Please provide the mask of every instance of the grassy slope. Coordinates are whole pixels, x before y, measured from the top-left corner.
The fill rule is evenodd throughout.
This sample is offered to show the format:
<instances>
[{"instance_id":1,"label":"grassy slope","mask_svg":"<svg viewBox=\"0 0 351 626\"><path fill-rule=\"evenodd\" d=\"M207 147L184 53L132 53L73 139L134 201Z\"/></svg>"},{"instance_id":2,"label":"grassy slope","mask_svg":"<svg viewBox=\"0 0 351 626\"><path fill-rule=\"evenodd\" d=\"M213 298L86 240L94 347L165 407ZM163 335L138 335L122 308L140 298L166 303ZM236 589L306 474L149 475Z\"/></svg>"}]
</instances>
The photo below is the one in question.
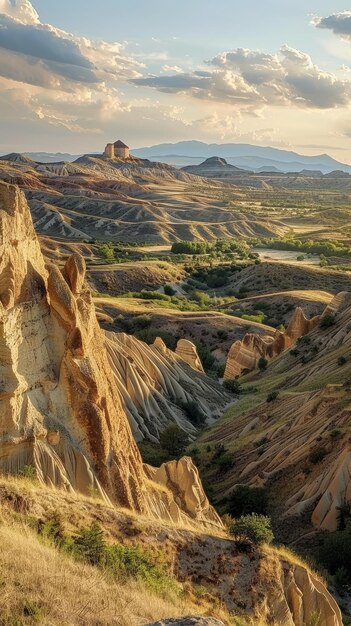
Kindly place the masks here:
<instances>
[{"instance_id":1,"label":"grassy slope","mask_svg":"<svg viewBox=\"0 0 351 626\"><path fill-rule=\"evenodd\" d=\"M226 626L267 626L259 616L251 622L243 610L237 615L228 612L223 602L211 592L211 583L205 588L207 562L220 563L219 554L233 554L237 569L234 580L239 596L242 583L246 585L240 554L236 557L235 542L229 543L225 536L212 536L172 525L165 525L106 505L98 499L51 489L29 479L0 477L0 585L1 589L0 622L2 626L32 626L37 623L46 626L140 626L167 617L179 617L185 615L210 615L222 620ZM67 553L54 547L50 541L37 533L37 525L51 519L55 510L60 512L67 532L73 533L83 526L87 527L93 521L97 521L104 530L108 542L117 542L127 545L138 545L150 551L161 550L166 563L172 563L171 571L176 571L176 560L183 571L183 590L180 596L169 590L156 593L146 588L142 583L132 579L116 580L103 571L74 559ZM252 554L253 562L261 563L264 559L266 576L261 582L263 586L270 580L277 557L281 556L291 562L296 562L296 557L271 547L264 547ZM199 585L195 584L192 575L195 567ZM210 581L213 574L207 573ZM198 567L202 563L203 571Z\"/></svg>"},{"instance_id":2,"label":"grassy slope","mask_svg":"<svg viewBox=\"0 0 351 626\"><path fill-rule=\"evenodd\" d=\"M121 584L111 581L96 568L76 561L48 544L44 544L26 525L2 523L0 527L0 543L1 595L0 622L6 626L39 624L55 626L97 626L135 626L164 617L170 617L184 614L185 607L176 607L174 603L149 592L139 584L132 582Z\"/></svg>"}]
</instances>

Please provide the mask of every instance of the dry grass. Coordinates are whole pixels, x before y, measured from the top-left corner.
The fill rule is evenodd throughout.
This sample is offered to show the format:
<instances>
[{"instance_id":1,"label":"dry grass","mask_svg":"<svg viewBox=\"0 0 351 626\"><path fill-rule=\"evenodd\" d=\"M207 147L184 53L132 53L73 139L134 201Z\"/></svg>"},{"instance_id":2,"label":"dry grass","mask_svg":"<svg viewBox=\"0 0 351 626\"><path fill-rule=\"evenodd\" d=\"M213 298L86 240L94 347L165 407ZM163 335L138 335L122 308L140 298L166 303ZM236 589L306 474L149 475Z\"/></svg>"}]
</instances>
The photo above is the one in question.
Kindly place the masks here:
<instances>
[{"instance_id":1,"label":"dry grass","mask_svg":"<svg viewBox=\"0 0 351 626\"><path fill-rule=\"evenodd\" d=\"M172 590L153 592L143 582L129 579L113 580L102 570L75 560L70 554L56 548L36 532L38 520L49 521L55 512L60 512L67 535L76 533L79 528L89 526L93 520L103 528L106 540L129 545L137 545L153 554L164 551L165 561L171 578L175 554L185 571L192 572L196 562L200 577L205 574L207 558L193 561L196 550L212 551L213 567L210 571L219 576L218 558L224 549L231 554L231 547L218 535L209 541L211 533L167 524L115 509L98 500L49 488L29 479L0 477L0 622L0 626L33 626L38 623L44 626L142 626L166 617L180 617L184 615L210 615L222 620L225 626L266 626L263 617L255 620L244 614L235 616L229 613L224 599L210 585L205 595L198 594L191 577L182 583L183 590L180 594ZM268 574L279 558L305 566L304 562L285 548L277 549L267 546L261 551ZM239 575L236 585L239 591L241 583ZM224 582L219 578L218 586Z\"/></svg>"},{"instance_id":2,"label":"dry grass","mask_svg":"<svg viewBox=\"0 0 351 626\"><path fill-rule=\"evenodd\" d=\"M172 602L152 594L137 584L129 583L123 585L108 581L97 569L75 561L68 556L48 545L44 545L28 527L14 524L10 526L3 523L0 527L0 576L1 596L0 623L5 626L12 626L22 624L42 624L56 626L106 626L138 626L163 617L178 616L186 613L186 607L177 601L177 606Z\"/></svg>"}]
</instances>

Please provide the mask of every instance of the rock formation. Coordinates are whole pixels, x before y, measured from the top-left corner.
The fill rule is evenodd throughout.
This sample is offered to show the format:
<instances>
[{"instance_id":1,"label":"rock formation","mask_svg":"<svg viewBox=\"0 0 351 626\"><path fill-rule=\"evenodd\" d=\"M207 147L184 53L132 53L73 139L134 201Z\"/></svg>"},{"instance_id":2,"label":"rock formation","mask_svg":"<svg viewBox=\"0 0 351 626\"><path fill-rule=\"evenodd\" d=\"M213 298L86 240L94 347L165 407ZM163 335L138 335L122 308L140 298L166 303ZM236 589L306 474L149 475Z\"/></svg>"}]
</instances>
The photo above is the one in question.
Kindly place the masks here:
<instances>
[{"instance_id":1,"label":"rock formation","mask_svg":"<svg viewBox=\"0 0 351 626\"><path fill-rule=\"evenodd\" d=\"M224 380L233 379L241 375L244 370L250 370L255 369L260 358L270 359L281 354L285 350L292 346L299 338L305 335L315 328L320 320L320 316L316 316L311 319L306 318L301 308L297 307L285 332L276 331L274 337L265 336L261 336L251 333L246 334L243 339L235 342L230 349L228 354L224 376Z\"/></svg>"},{"instance_id":2,"label":"rock formation","mask_svg":"<svg viewBox=\"0 0 351 626\"><path fill-rule=\"evenodd\" d=\"M104 348L104 339L96 320L94 307L90 293L84 285L84 261L76 255L67 262L63 272L53 266L46 270L29 212L22 194L15 188L1 183L0 192L1 209L0 222L1 261L0 288L0 344L2 383L0 402L2 416L0 469L4 472L17 471L25 465L34 465L38 473L46 482L76 488L84 493L97 487L122 505L141 510L143 504L141 459L123 412L119 396L111 385L108 362Z\"/></svg>"},{"instance_id":3,"label":"rock formation","mask_svg":"<svg viewBox=\"0 0 351 626\"><path fill-rule=\"evenodd\" d=\"M204 370L200 359L195 345L191 341L184 339L180 339L177 343L176 354L182 358L186 363L196 371L204 373Z\"/></svg>"},{"instance_id":4,"label":"rock formation","mask_svg":"<svg viewBox=\"0 0 351 626\"><path fill-rule=\"evenodd\" d=\"M210 521L215 526L221 526L221 521L217 513L210 505L207 497L203 489L197 468L189 457L183 457L178 461L174 460L163 464L157 469L146 465L145 467L148 477L158 484L166 488L172 493L175 502L181 511L185 512L191 519L195 519L201 521L207 526ZM171 516L174 520L176 512Z\"/></svg>"},{"instance_id":5,"label":"rock formation","mask_svg":"<svg viewBox=\"0 0 351 626\"><path fill-rule=\"evenodd\" d=\"M170 506L177 518L188 518L188 514L179 510L170 493L163 493L145 477L140 454L134 440L116 383L116 374L112 372L106 348L106 339L98 324L90 292L85 283L85 265L81 255L72 255L62 271L52 265L46 269L24 196L16 187L0 183L0 370L1 376L0 399L0 473L17 473L27 466L35 467L39 480L48 484L88 493L97 489L105 499L137 511L150 512L171 519ZM197 523L206 516L193 510L191 522ZM213 516L210 512L209 523L213 526Z\"/></svg>"},{"instance_id":6,"label":"rock formation","mask_svg":"<svg viewBox=\"0 0 351 626\"><path fill-rule=\"evenodd\" d=\"M319 615L319 625L330 626L338 626L342 625L342 618L340 610L334 598L327 592L325 587L321 580L304 566L292 564L286 560L282 560L280 564L283 595L282 593L276 605L276 622L277 626L303 626L310 623L313 615ZM271 602L275 602L274 597Z\"/></svg>"},{"instance_id":7,"label":"rock formation","mask_svg":"<svg viewBox=\"0 0 351 626\"><path fill-rule=\"evenodd\" d=\"M106 332L106 346L115 383L120 393L124 408L128 416L134 436L139 441L146 437L150 440L158 442L160 433L171 423L175 423L193 437L196 433L196 429L184 412L181 406L195 399L208 424L224 410L230 398L217 383L187 365L181 356L168 349L160 338L156 338L154 344L150 346L127 334Z\"/></svg>"}]
</instances>

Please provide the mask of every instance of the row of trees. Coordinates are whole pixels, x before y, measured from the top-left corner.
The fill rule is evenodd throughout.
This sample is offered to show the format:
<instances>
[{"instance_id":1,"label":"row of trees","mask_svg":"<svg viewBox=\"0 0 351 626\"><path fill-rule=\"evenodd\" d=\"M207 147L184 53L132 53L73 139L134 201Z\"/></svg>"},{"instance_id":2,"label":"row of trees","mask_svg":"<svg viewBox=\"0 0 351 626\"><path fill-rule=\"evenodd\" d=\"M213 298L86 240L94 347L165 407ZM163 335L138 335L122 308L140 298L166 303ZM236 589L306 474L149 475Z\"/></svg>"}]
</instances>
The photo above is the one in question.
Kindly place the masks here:
<instances>
[{"instance_id":1,"label":"row of trees","mask_svg":"<svg viewBox=\"0 0 351 626\"><path fill-rule=\"evenodd\" d=\"M249 247L246 242L232 239L225 239L212 242L185 241L181 241L173 243L170 251L174 254L201 255L213 253L221 253L223 254L235 252L239 254L247 254L249 251Z\"/></svg>"},{"instance_id":2,"label":"row of trees","mask_svg":"<svg viewBox=\"0 0 351 626\"><path fill-rule=\"evenodd\" d=\"M309 254L314 254L327 256L351 256L351 247L337 241L313 241L311 239L304 241L290 237L284 237L282 238L269 238L261 240L260 244L272 249L292 251L303 252Z\"/></svg>"}]
</instances>

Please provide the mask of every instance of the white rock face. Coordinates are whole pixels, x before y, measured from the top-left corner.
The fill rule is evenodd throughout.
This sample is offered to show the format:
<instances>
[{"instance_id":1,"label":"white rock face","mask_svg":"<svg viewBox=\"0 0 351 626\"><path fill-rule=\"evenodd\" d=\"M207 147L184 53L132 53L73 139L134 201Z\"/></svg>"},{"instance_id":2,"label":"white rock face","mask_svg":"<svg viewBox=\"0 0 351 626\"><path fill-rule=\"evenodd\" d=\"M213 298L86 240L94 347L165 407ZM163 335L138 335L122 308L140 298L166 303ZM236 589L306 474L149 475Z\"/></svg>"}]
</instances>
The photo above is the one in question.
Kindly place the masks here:
<instances>
[{"instance_id":1,"label":"white rock face","mask_svg":"<svg viewBox=\"0 0 351 626\"><path fill-rule=\"evenodd\" d=\"M175 423L192 437L196 430L181 406L195 400L207 423L210 423L223 412L230 398L219 384L185 364L184 359L166 347L163 341L159 338L150 346L130 335L106 332L106 345L115 383L119 391L135 437L139 441L145 438L157 442L160 434L169 424Z\"/></svg>"}]
</instances>

